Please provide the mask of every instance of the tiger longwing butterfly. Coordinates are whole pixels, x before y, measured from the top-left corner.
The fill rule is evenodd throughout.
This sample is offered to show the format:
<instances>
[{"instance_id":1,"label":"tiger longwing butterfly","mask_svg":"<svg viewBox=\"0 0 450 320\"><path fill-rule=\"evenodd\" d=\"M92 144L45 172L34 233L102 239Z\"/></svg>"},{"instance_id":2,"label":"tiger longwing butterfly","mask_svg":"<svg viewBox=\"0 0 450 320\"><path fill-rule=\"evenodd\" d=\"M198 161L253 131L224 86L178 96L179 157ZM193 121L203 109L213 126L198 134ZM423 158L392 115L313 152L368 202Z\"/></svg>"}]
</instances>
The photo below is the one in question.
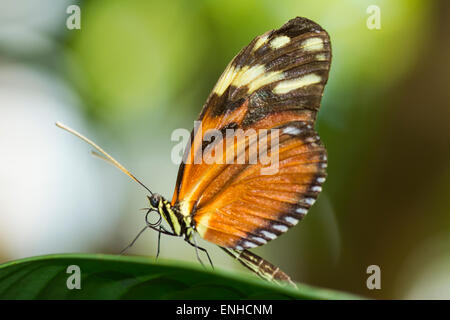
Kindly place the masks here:
<instances>
[{"instance_id":1,"label":"tiger longwing butterfly","mask_svg":"<svg viewBox=\"0 0 450 320\"><path fill-rule=\"evenodd\" d=\"M112 157L90 140L64 125L57 122L58 126L76 135L90 144L100 153L94 153L115 165L150 192L148 214L154 211L168 223L170 230L161 225L161 219L152 225L146 218L147 227L168 235L179 236L196 248L206 252L203 248L198 247L193 234L197 233L203 238L219 246L245 266L266 280L291 282L289 276L273 265L247 250L264 244L285 232L303 218L320 193L326 176L327 157L326 151L314 129L315 122L331 64L331 49L329 36L325 30L309 19L298 17L289 21L279 29L270 31L254 39L236 55L226 68L207 100L199 117L201 130L193 130L190 143L187 147L179 171L174 194L171 202L152 192ZM274 174L262 174L261 169L268 165L260 163L230 163L226 161L216 163L194 162L195 157L208 146L202 138L204 133L214 129L223 132L227 129L241 129L245 136L243 149L247 154L245 160L249 158L251 138L260 138L258 129L276 129L279 136L275 146L266 147L269 154L277 153L278 169ZM220 142L216 139L208 143L209 147ZM238 149L234 140L231 149ZM271 135L266 140L274 140Z\"/></svg>"}]
</instances>

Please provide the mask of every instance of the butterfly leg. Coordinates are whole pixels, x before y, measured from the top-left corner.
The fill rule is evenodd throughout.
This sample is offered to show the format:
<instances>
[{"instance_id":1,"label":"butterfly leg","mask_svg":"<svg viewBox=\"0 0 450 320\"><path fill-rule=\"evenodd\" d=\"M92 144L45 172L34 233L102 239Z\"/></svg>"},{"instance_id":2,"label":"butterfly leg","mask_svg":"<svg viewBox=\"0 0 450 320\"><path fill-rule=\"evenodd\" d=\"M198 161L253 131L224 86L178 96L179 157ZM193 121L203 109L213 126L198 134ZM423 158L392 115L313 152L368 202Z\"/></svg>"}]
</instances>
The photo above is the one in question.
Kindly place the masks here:
<instances>
[{"instance_id":1,"label":"butterfly leg","mask_svg":"<svg viewBox=\"0 0 450 320\"><path fill-rule=\"evenodd\" d=\"M120 253L120 255L124 254L130 247L132 247L137 240L141 235L147 228L147 226L145 226L137 235L129 245L123 249Z\"/></svg>"},{"instance_id":2,"label":"butterfly leg","mask_svg":"<svg viewBox=\"0 0 450 320\"><path fill-rule=\"evenodd\" d=\"M194 237L192 237L192 238L194 242L193 244L189 239L186 239L184 240L196 249L196 255L198 260L204 268L204 265L201 259L200 258L198 250L199 250L205 253L206 254L210 264L213 269L214 269L214 265L213 265L212 261L208 252L205 248L199 247L197 244L196 238Z\"/></svg>"},{"instance_id":3,"label":"butterfly leg","mask_svg":"<svg viewBox=\"0 0 450 320\"><path fill-rule=\"evenodd\" d=\"M157 260L159 256L160 252L160 246L161 234L165 234L171 236L179 236L174 233L167 230L164 226L160 225L159 224L158 235L157 252L155 260Z\"/></svg>"},{"instance_id":4,"label":"butterfly leg","mask_svg":"<svg viewBox=\"0 0 450 320\"><path fill-rule=\"evenodd\" d=\"M160 245L161 235L161 231L162 229L160 225L158 235L157 247L157 251L155 259L155 262L158 258L160 253Z\"/></svg>"}]
</instances>

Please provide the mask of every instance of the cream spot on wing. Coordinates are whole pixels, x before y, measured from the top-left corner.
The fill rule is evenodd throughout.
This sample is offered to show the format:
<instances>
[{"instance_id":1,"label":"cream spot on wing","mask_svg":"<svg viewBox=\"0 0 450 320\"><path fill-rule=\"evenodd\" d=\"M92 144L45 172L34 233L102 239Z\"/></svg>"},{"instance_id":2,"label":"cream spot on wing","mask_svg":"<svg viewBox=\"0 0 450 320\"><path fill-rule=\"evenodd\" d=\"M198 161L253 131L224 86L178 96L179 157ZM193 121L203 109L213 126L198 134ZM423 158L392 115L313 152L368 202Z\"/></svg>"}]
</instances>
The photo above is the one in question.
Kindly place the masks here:
<instances>
[{"instance_id":1,"label":"cream spot on wing","mask_svg":"<svg viewBox=\"0 0 450 320\"><path fill-rule=\"evenodd\" d=\"M179 205L181 214L184 216L189 216L190 214L189 202L187 201L181 201Z\"/></svg>"},{"instance_id":2,"label":"cream spot on wing","mask_svg":"<svg viewBox=\"0 0 450 320\"><path fill-rule=\"evenodd\" d=\"M254 243L249 241L245 241L243 244L245 247L249 248L253 248L257 247L257 244Z\"/></svg>"},{"instance_id":3,"label":"cream spot on wing","mask_svg":"<svg viewBox=\"0 0 450 320\"><path fill-rule=\"evenodd\" d=\"M252 51L256 51L258 49L267 42L268 36L269 35L264 35L260 37L256 42L252 50Z\"/></svg>"},{"instance_id":4,"label":"cream spot on wing","mask_svg":"<svg viewBox=\"0 0 450 320\"><path fill-rule=\"evenodd\" d=\"M251 93L260 88L266 85L276 81L282 80L284 76L281 70L280 71L266 72L264 65L256 65L252 67L245 66L237 72L235 77L231 84L237 87L241 87L248 86L248 93Z\"/></svg>"},{"instance_id":5,"label":"cream spot on wing","mask_svg":"<svg viewBox=\"0 0 450 320\"><path fill-rule=\"evenodd\" d=\"M283 219L290 224L295 225L299 222L299 220L290 216L287 216Z\"/></svg>"},{"instance_id":6,"label":"cream spot on wing","mask_svg":"<svg viewBox=\"0 0 450 320\"><path fill-rule=\"evenodd\" d=\"M287 127L283 129L283 132L284 134L297 135L301 133L301 130L299 128L295 127Z\"/></svg>"},{"instance_id":7,"label":"cream spot on wing","mask_svg":"<svg viewBox=\"0 0 450 320\"><path fill-rule=\"evenodd\" d=\"M204 238L204 234L205 235L208 228L209 218L210 220L211 216L210 214L204 214L197 222L196 229L202 238Z\"/></svg>"},{"instance_id":8,"label":"cream spot on wing","mask_svg":"<svg viewBox=\"0 0 450 320\"><path fill-rule=\"evenodd\" d=\"M269 232L265 230L263 230L262 229L261 234L267 238L271 239L275 239L277 237L276 234Z\"/></svg>"},{"instance_id":9,"label":"cream spot on wing","mask_svg":"<svg viewBox=\"0 0 450 320\"><path fill-rule=\"evenodd\" d=\"M277 49L280 48L284 46L290 42L290 38L287 36L283 36L285 35L274 38L270 43L270 45L273 49Z\"/></svg>"},{"instance_id":10,"label":"cream spot on wing","mask_svg":"<svg viewBox=\"0 0 450 320\"><path fill-rule=\"evenodd\" d=\"M230 85L238 72L239 72L239 68L238 70L235 69L233 65L229 64L223 74L222 74L213 90L213 92L220 96L223 94Z\"/></svg>"},{"instance_id":11,"label":"cream spot on wing","mask_svg":"<svg viewBox=\"0 0 450 320\"><path fill-rule=\"evenodd\" d=\"M325 54L318 54L315 56L316 60L321 61L326 61L327 59Z\"/></svg>"},{"instance_id":12,"label":"cream spot on wing","mask_svg":"<svg viewBox=\"0 0 450 320\"><path fill-rule=\"evenodd\" d=\"M288 227L284 225L273 225L273 228L277 230L282 232L286 232L288 229Z\"/></svg>"},{"instance_id":13,"label":"cream spot on wing","mask_svg":"<svg viewBox=\"0 0 450 320\"><path fill-rule=\"evenodd\" d=\"M312 84L318 83L322 80L321 77L315 74L309 74L299 78L288 80L283 81L277 84L273 90L273 93L278 94L284 94L296 89L303 87L308 86Z\"/></svg>"},{"instance_id":14,"label":"cream spot on wing","mask_svg":"<svg viewBox=\"0 0 450 320\"><path fill-rule=\"evenodd\" d=\"M310 38L302 42L301 47L302 48L306 51L315 51L322 50L324 46L323 40L320 38L316 38Z\"/></svg>"},{"instance_id":15,"label":"cream spot on wing","mask_svg":"<svg viewBox=\"0 0 450 320\"><path fill-rule=\"evenodd\" d=\"M313 198L306 198L302 200L304 201L303 202L309 205L310 206L311 206L315 203L315 199Z\"/></svg>"},{"instance_id":16,"label":"cream spot on wing","mask_svg":"<svg viewBox=\"0 0 450 320\"><path fill-rule=\"evenodd\" d=\"M262 244L266 244L267 242L264 238L258 237L252 237L252 240L257 241L257 242Z\"/></svg>"},{"instance_id":17,"label":"cream spot on wing","mask_svg":"<svg viewBox=\"0 0 450 320\"><path fill-rule=\"evenodd\" d=\"M243 67L237 74L232 83L232 85L236 86L237 87L241 87L246 85L257 78L264 74L265 70L264 66L262 65L256 65L250 68L247 66Z\"/></svg>"},{"instance_id":18,"label":"cream spot on wing","mask_svg":"<svg viewBox=\"0 0 450 320\"><path fill-rule=\"evenodd\" d=\"M260 88L271 83L281 80L284 78L283 72L280 70L281 71L276 71L264 73L263 76L262 76L255 80L249 83L248 88L249 86L249 88L248 92L251 93Z\"/></svg>"}]
</instances>

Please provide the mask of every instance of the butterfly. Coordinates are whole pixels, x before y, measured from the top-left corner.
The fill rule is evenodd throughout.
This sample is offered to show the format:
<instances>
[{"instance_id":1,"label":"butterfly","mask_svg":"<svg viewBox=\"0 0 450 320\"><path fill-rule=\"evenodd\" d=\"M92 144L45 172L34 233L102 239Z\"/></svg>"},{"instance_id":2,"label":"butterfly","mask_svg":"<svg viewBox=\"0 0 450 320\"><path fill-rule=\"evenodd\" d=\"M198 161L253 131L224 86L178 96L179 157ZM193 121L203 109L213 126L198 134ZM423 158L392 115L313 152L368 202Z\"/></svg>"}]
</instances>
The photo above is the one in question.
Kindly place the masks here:
<instances>
[{"instance_id":1,"label":"butterfly","mask_svg":"<svg viewBox=\"0 0 450 320\"><path fill-rule=\"evenodd\" d=\"M93 142L67 126L57 122L58 126L76 135L90 144L97 150L94 154L110 162L148 190L149 207L146 218L146 226L138 235L148 228L158 231L158 255L160 234L182 237L196 249L199 260L198 250L205 252L212 263L206 250L197 245L195 234L220 247L248 268L266 280L278 282L292 282L288 275L275 266L248 250L263 245L284 233L294 226L304 217L319 195L326 177L327 153L314 127L331 64L331 48L329 34L316 23L306 18L297 17L284 24L281 28L269 31L255 38L235 56L228 65L210 94L199 116L200 126L192 131L190 143L186 148L179 170L174 193L171 201L150 190L118 162ZM228 161L219 162L195 161L197 156L214 147L220 147L224 153L218 157L227 161L226 151L233 151L232 160L240 156L247 160L255 153L262 150L277 158L277 171L265 175L262 170L268 168L268 163L246 161L239 163ZM240 130L245 135L243 140L223 146L224 138L205 140L204 135L209 129L223 133L229 130ZM147 216L154 211L160 216L157 222L150 223ZM251 145L259 139L272 143L251 149ZM262 137L261 130L270 130L270 135ZM162 226L162 218L166 221L169 227Z\"/></svg>"}]
</instances>

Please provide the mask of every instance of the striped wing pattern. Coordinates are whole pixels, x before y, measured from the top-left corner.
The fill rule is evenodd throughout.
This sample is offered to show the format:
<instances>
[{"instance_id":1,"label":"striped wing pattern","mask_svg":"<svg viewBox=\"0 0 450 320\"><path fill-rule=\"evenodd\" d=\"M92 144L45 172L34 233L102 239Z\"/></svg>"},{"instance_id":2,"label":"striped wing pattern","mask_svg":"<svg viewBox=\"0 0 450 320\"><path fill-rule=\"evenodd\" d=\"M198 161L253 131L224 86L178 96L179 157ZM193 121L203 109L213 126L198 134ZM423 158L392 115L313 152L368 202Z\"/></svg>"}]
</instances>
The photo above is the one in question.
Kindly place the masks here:
<instances>
[{"instance_id":1,"label":"striped wing pattern","mask_svg":"<svg viewBox=\"0 0 450 320\"><path fill-rule=\"evenodd\" d=\"M297 223L306 213L317 197L325 180L326 152L313 128L331 63L331 49L328 34L319 25L305 18L294 18L278 29L270 31L256 38L231 61L211 93L200 115L201 127L192 133L192 142L185 152L184 160L189 162L180 166L176 187L171 205L177 206L182 215L192 217L197 230L203 238L220 246L239 250L255 247L275 238ZM247 134L245 151L248 158L252 136L259 138L258 129L278 129L280 133L278 148L270 148L269 152L278 152L279 170L275 175L261 175L262 164L227 164L225 160L220 164L195 163L198 154L219 143L218 139L208 143L202 142L203 134L211 129L215 129L223 133L228 129L240 129ZM225 145L224 160L228 153Z\"/></svg>"}]
</instances>

